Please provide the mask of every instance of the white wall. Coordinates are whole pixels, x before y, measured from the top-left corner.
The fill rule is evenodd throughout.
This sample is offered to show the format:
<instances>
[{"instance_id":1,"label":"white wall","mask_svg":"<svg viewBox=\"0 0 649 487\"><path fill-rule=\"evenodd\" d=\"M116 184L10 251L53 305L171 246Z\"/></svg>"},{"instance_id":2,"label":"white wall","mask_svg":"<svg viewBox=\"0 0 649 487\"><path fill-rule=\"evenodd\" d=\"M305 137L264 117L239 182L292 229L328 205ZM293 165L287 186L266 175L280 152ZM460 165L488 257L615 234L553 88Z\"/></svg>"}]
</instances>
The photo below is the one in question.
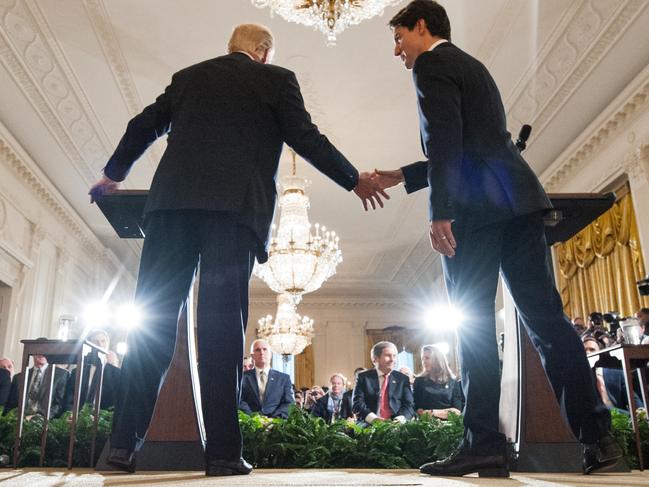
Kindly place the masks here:
<instances>
[{"instance_id":1,"label":"white wall","mask_svg":"<svg viewBox=\"0 0 649 487\"><path fill-rule=\"evenodd\" d=\"M113 254L105 248L3 125L0 122L0 280L9 287L3 289L3 318L0 322L0 356L7 356L19 363L22 357L21 339L43 337L56 338L58 329L58 317L62 314L80 315L84 304L81 295L95 295L100 297L112 278L122 268ZM126 292L133 287L134 279L125 272L121 286Z\"/></svg>"}]
</instances>

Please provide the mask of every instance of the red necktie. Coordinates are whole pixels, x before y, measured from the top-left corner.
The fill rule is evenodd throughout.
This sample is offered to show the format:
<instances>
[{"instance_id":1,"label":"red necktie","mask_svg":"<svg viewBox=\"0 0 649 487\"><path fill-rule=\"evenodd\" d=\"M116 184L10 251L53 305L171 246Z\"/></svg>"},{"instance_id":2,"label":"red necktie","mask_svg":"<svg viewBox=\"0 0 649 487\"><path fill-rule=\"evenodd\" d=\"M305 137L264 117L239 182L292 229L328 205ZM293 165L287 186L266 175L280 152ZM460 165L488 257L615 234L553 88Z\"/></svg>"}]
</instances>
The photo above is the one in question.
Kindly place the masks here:
<instances>
[{"instance_id":1,"label":"red necktie","mask_svg":"<svg viewBox=\"0 0 649 487\"><path fill-rule=\"evenodd\" d=\"M379 416L384 419L390 419L392 415L389 404L388 389L389 378L389 374L385 374L383 382L381 389L381 396L380 401Z\"/></svg>"}]
</instances>

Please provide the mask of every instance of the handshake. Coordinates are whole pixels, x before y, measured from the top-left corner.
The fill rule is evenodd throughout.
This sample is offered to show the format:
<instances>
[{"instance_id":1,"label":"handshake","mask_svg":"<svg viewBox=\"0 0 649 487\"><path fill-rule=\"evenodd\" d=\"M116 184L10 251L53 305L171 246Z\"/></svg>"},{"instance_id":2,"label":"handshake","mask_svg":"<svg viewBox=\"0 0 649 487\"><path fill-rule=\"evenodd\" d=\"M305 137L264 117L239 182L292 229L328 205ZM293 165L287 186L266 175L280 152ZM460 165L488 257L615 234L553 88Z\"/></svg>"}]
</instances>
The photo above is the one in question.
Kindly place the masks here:
<instances>
[{"instance_id":1,"label":"handshake","mask_svg":"<svg viewBox=\"0 0 649 487\"><path fill-rule=\"evenodd\" d=\"M382 209L384 205L381 198L390 199L390 197L384 190L403 182L404 178L401 169L384 171L375 169L373 172L366 172L360 173L357 185L353 190L360 199L366 212L368 209L368 202L375 211L377 203Z\"/></svg>"}]
</instances>

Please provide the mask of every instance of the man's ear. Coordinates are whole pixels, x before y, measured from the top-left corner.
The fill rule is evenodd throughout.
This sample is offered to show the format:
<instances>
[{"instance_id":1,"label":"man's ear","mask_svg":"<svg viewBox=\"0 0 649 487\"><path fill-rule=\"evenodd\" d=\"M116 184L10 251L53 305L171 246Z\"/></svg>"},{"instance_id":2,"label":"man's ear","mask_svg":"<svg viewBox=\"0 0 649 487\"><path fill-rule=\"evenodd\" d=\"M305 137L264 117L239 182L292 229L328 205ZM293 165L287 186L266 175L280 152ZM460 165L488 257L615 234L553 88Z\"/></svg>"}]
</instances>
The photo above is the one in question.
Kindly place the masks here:
<instances>
[{"instance_id":1,"label":"man's ear","mask_svg":"<svg viewBox=\"0 0 649 487\"><path fill-rule=\"evenodd\" d=\"M418 34L423 35L427 32L427 27L424 19L423 18L418 20L416 25L417 31Z\"/></svg>"},{"instance_id":2,"label":"man's ear","mask_svg":"<svg viewBox=\"0 0 649 487\"><path fill-rule=\"evenodd\" d=\"M265 50L264 49L262 57L260 58L260 62L263 64L268 64L271 62L272 54L272 49L270 48Z\"/></svg>"}]
</instances>

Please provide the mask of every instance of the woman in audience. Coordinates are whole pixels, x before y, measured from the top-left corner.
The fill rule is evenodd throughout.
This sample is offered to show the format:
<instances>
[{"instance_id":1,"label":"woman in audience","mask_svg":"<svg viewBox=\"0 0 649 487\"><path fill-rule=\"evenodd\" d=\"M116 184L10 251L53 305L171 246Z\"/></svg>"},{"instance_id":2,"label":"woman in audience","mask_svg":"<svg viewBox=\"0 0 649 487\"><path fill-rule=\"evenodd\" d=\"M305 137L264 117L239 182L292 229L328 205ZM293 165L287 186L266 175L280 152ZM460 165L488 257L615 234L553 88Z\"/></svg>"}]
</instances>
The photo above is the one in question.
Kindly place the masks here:
<instances>
[{"instance_id":1,"label":"woman in audience","mask_svg":"<svg viewBox=\"0 0 649 487\"><path fill-rule=\"evenodd\" d=\"M449 412L459 414L462 407L462 395L460 384L451 370L445 355L440 349L432 345L426 345L421 349L422 372L414 381L414 396L415 408L419 415L427 414L440 419L447 419Z\"/></svg>"}]
</instances>

